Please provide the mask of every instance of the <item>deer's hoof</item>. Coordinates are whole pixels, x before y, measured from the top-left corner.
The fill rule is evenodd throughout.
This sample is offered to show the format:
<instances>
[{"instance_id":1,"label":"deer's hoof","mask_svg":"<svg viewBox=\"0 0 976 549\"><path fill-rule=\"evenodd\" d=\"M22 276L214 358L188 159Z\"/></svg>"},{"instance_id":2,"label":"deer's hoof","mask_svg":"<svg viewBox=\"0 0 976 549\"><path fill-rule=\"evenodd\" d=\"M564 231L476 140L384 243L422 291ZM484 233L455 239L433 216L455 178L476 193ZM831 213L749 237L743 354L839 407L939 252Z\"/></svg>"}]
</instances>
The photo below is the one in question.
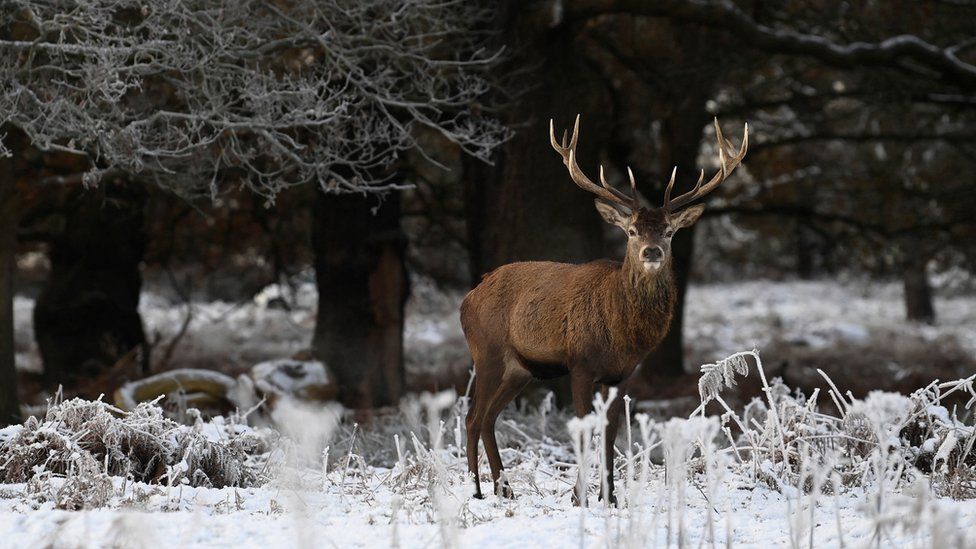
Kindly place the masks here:
<instances>
[{"instance_id":1,"label":"deer's hoof","mask_svg":"<svg viewBox=\"0 0 976 549\"><path fill-rule=\"evenodd\" d=\"M484 497L481 491L479 490L475 492L472 497L475 499L479 499L480 500L484 499Z\"/></svg>"},{"instance_id":2,"label":"deer's hoof","mask_svg":"<svg viewBox=\"0 0 976 549\"><path fill-rule=\"evenodd\" d=\"M579 494L575 491L573 491L572 496L572 503L574 507L586 507L586 502L579 497Z\"/></svg>"},{"instance_id":3,"label":"deer's hoof","mask_svg":"<svg viewBox=\"0 0 976 549\"><path fill-rule=\"evenodd\" d=\"M616 497L613 493L610 493L607 498L607 502L610 506L615 507L619 507L618 501ZM601 493L598 497L599 501L603 501L603 494Z\"/></svg>"},{"instance_id":4,"label":"deer's hoof","mask_svg":"<svg viewBox=\"0 0 976 549\"><path fill-rule=\"evenodd\" d=\"M498 497L506 499L514 499L515 497L514 493L509 484L507 482L497 485L496 484L495 492Z\"/></svg>"}]
</instances>

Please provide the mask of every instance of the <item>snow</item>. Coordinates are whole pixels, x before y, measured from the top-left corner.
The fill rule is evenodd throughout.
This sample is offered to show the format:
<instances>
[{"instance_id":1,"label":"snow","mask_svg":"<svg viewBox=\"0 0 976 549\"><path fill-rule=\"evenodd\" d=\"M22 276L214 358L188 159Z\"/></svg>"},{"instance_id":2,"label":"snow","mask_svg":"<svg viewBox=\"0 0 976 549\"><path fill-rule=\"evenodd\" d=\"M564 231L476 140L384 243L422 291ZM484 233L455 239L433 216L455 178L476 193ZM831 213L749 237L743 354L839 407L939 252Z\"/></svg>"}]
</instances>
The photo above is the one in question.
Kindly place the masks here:
<instances>
[{"instance_id":1,"label":"snow","mask_svg":"<svg viewBox=\"0 0 976 549\"><path fill-rule=\"evenodd\" d=\"M692 285L689 290L686 307L685 336L707 355L703 360L714 361L741 349L764 348L775 338L816 347L824 347L840 342L860 343L873 335L901 338L922 336L931 341L943 336L953 337L970 353L976 354L976 296L971 293L939 297L934 301L939 321L934 327L906 321L901 284L872 281L795 281L779 282L755 280L743 282Z\"/></svg>"},{"instance_id":2,"label":"snow","mask_svg":"<svg viewBox=\"0 0 976 549\"><path fill-rule=\"evenodd\" d=\"M696 360L711 363L742 349L765 348L776 339L820 349L839 343L920 339L934 342L944 337L954 338L969 353L976 354L976 295L955 289L960 283L946 274L939 284L947 289L936 297L937 325L931 326L905 321L900 284L872 281L756 281L691 285L686 306L685 335ZM193 321L173 353L171 364L178 367L215 369L237 376L258 363L293 356L309 349L314 326L317 296L313 282L306 281L290 286L274 284L241 303L195 301L189 305ZM470 363L456 311L464 292L441 292L428 280L417 276L413 281L404 334L408 377L436 376L449 371L465 373ZM187 305L144 291L139 308L148 334L161 336L163 348L179 330L187 315ZM15 301L17 368L38 372L41 367L30 325L34 300L18 296ZM895 367L892 376L902 375Z\"/></svg>"},{"instance_id":3,"label":"snow","mask_svg":"<svg viewBox=\"0 0 976 549\"><path fill-rule=\"evenodd\" d=\"M404 402L401 413L377 418L365 431L336 408L305 407L279 419L285 438L272 448L270 461L282 464L264 485L215 488L185 483L149 484L111 476L108 497L78 511L61 511L30 483L0 485L0 537L7 546L93 547L178 545L187 547L400 546L520 547L628 547L720 544L744 547L799 546L961 546L976 534L976 500L955 500L937 496L934 480L920 472L905 471L875 457L897 451L899 427L912 421L912 406L924 413L936 407L937 398L875 392L863 401L850 401L851 418L865 418L878 434L889 433L896 439L859 462L866 467L865 481L831 485L829 492L793 486L775 452L743 462L708 441L720 439L717 417L674 418L660 424L638 415L635 428L618 439L618 495L625 507L607 508L597 498L599 440L592 440L584 453L567 439L567 431L587 434L602 428L597 415L578 421L543 405L537 409L508 410L499 423L500 446L516 499L501 499L488 492L485 500L474 500L460 430L448 435L464 412L464 402L445 392ZM771 426L804 419L810 402L774 385L766 395L776 395L780 416L757 417L754 425L773 450L784 443L769 435ZM921 445L926 452L938 447L936 462L952 460L948 447L957 445L954 416L946 416L952 425ZM580 455L587 455L588 508L574 507L571 499ZM221 417L192 427L211 441L226 442L234 425ZM799 423L777 432L797 439L796 431L822 432L825 425L838 425L821 414L812 427ZM664 463L651 463L640 449L664 445ZM166 468L175 479L191 466L186 457ZM66 485L70 477L43 477L52 492ZM830 480L815 469L808 470L817 487ZM374 458L392 446L396 456L374 463ZM63 429L61 416L54 414L52 428ZM971 391L972 379L958 386ZM763 367L757 357L751 368Z\"/></svg>"},{"instance_id":4,"label":"snow","mask_svg":"<svg viewBox=\"0 0 976 549\"><path fill-rule=\"evenodd\" d=\"M157 546L256 548L309 546L366 547L385 546L424 547L445 545L443 537L452 535L412 501L396 503L398 495L380 480L398 471L375 467L363 478L341 484L342 471L332 471L326 479L311 471L302 472L297 485L283 482L261 488L221 489L181 487L169 489L137 483L115 484L121 494L105 509L70 512L43 507L35 510L14 498L0 498L0 537L8 547L50 546L54 547ZM471 499L472 485L460 482L450 485L447 504L466 522L456 534L463 547L595 547L625 545L627 535L642 534L640 546L667 545L667 501L659 497L666 483L660 470L650 477L646 491L649 500L638 509L608 510L591 498L591 509L572 508L565 477L550 467L521 464L512 468L516 489L522 487L515 500L501 500L490 494L482 501ZM754 486L741 477L730 476L709 504L698 490L687 490L683 518L687 546L696 547L704 539L708 545L707 514L712 507L716 543L745 547L789 546L791 521L798 520L796 496L788 497L762 485ZM864 509L864 494L854 493L823 499L813 512L814 547L839 546L841 538L849 546L867 546L876 525ZM967 540L976 534L976 504L940 499L931 503L930 513L949 520L948 525ZM899 544L929 546L932 525L914 533L895 526L882 545ZM464 464L445 451L449 473L455 481ZM22 485L0 486L0 496L22 490ZM918 507L925 499L909 495L897 495Z\"/></svg>"},{"instance_id":5,"label":"snow","mask_svg":"<svg viewBox=\"0 0 976 549\"><path fill-rule=\"evenodd\" d=\"M9 547L27 547L48 539L53 547L100 547L124 540L128 546L141 537L143 546L176 545L190 547L287 547L308 545L368 547L398 543L405 548L438 545L443 536L438 525L403 511L394 519L393 495L376 491L370 499L345 497L332 487L327 491L264 489L214 490L183 488L167 495L159 494L140 504L121 503L115 508L70 513L51 509L27 510L0 500L0 535ZM636 510L612 511L599 508L583 510L571 507L567 497L523 495L513 502L501 501L490 495L483 501L467 500L472 487L464 486L454 492L454 505L465 506L474 523L459 534L465 547L567 547L580 545L601 546L632 526L628 519ZM767 488L740 488L733 477L728 488L711 505L719 509L715 538L721 543L728 538L738 547L763 547L788 545L791 500ZM843 531L834 526L833 510L828 505L815 511L817 525L812 532L818 546L836 546L842 534L846 543L862 545L869 540L875 526L861 513L858 498L843 495L834 502ZM952 526L970 540L976 520L976 507L963 502L941 501L936 504L940 514L955 514ZM702 538L708 504L695 491L689 491L685 516L689 540L696 544ZM666 542L663 506L650 504L638 512L648 515L647 542L663 546ZM905 542L929 538L929 532L891 539ZM656 491L664 479L656 478L648 491ZM131 484L131 490L151 491L150 487ZM535 480L545 486L546 479L540 475Z\"/></svg>"},{"instance_id":6,"label":"snow","mask_svg":"<svg viewBox=\"0 0 976 549\"><path fill-rule=\"evenodd\" d=\"M263 393L294 395L299 394L311 388L330 385L332 381L326 367L322 362L314 361L299 361L287 359L282 359L259 363L252 368L251 375L255 382L255 387Z\"/></svg>"},{"instance_id":7,"label":"snow","mask_svg":"<svg viewBox=\"0 0 976 549\"><path fill-rule=\"evenodd\" d=\"M891 455L908 450L930 456L936 471L891 474L887 460L863 458L859 476L833 491L810 492L784 481L784 463L771 454L740 464L735 454L714 450L715 465L702 465L696 454L648 452L655 460L642 479L636 465L630 481L618 470L617 495L628 504L622 509L605 508L597 499L598 453L590 449L589 508L575 508L570 501L579 461L567 433L568 415L548 408L507 410L498 422L499 444L515 500L492 496L486 457L479 457L486 500L473 500L463 441L463 404L443 394L404 403L400 412L356 426L353 416L335 406L310 406L285 398L271 417L285 437L271 449L283 463L263 486L217 488L151 484L111 476L111 496L103 506L68 512L36 496L29 483L0 485L0 546L145 547L162 546L260 548L306 546L371 547L375 546L554 547L732 546L747 547L796 546L965 546L976 538L976 500L947 498L942 486L957 455L974 434L947 407L928 401L914 412L908 397L874 392L863 401L840 400L851 413L845 421L802 422L804 410L774 418L767 405L752 405L744 423L757 426L757 443L777 446L775 432L789 440L829 438L838 426L876 434ZM685 328L701 354L720 366L732 353L765 346L776 338L816 346L864 342L881 334L956 338L965 350L976 353L976 298L964 294L936 300L940 323L931 327L904 322L899 287L891 283L761 282L692 285ZM174 366L226 361L244 370L307 347L314 322L315 287L304 285L295 294L273 286L246 303L193 303L194 323L174 358ZM410 367L434 370L465 354L456 319L457 293L410 305L406 334ZM708 427L708 421L671 420L667 425L635 421L630 432L623 428L616 447L625 454L627 437L647 448L648 432L670 433L663 447L677 450ZM175 334L187 312L184 306L148 294L141 303L149 333ZM247 427L219 417L192 427L207 441L222 442ZM726 361L714 388L719 392L742 373ZM914 449L898 437L901 424L922 429ZM30 345L22 317L18 321L18 352L30 357ZM19 436L22 427L0 429L0 444ZM599 422L574 422L577 431L599 430ZM687 472L668 478L664 462ZM173 470L193 462L185 456L169 465ZM29 312L30 301L18 297L17 310ZM629 462L620 455L616 467L626 469ZM46 479L54 489L65 479ZM816 482L831 486L827 475ZM784 394L777 386L767 394ZM642 411L657 404L644 401Z\"/></svg>"}]
</instances>

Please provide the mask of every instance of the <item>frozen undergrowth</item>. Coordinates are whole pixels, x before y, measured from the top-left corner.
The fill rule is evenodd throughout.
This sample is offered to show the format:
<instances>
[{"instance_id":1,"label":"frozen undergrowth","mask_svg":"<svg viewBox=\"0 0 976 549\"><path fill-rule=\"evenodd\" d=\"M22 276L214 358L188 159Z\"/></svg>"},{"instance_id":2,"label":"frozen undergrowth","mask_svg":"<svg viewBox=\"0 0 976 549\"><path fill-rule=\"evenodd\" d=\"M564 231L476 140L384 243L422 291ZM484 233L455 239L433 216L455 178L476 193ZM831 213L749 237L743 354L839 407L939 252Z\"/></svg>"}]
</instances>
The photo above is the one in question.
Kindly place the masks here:
<instances>
[{"instance_id":1,"label":"frozen undergrowth","mask_svg":"<svg viewBox=\"0 0 976 549\"><path fill-rule=\"evenodd\" d=\"M0 484L25 484L25 502L36 507L48 502L60 509L73 510L102 507L110 504L116 492L115 480L176 486L225 488L253 486L267 479L272 444L278 435L268 430L255 430L242 423L221 418L205 423L198 418L194 426L181 425L167 418L156 403L142 403L129 413L103 402L72 399L52 405L42 419L31 417L23 424L0 430Z\"/></svg>"},{"instance_id":2,"label":"frozen undergrowth","mask_svg":"<svg viewBox=\"0 0 976 549\"><path fill-rule=\"evenodd\" d=\"M84 468L42 467L62 483L102 477L100 509L71 513L55 510L57 500L37 499L30 482L0 485L0 538L17 545L45 540L54 547L169 544L248 547L289 546L493 546L548 547L581 546L637 547L652 546L874 546L965 547L976 533L976 513L973 446L976 434L958 415L968 416L976 398L975 376L954 382L934 383L908 396L880 392L855 400L825 377L823 388L840 412L832 415L816 408L817 396L796 394L776 379L767 379L757 352L745 352L704 367L699 389L703 403L714 400L727 408L722 416L677 418L662 423L635 413L617 440L617 492L623 508L606 508L599 500L601 417L572 421L549 406L511 411L499 421L500 446L517 499L472 500L473 485L467 475L461 424L465 401L450 394L429 395L404 403L399 413L378 417L365 429L339 418L338 410L299 409L284 417L287 438L275 445L276 475L263 486L221 489L174 482L152 484L119 477L119 466L96 458ZM721 393L744 373L761 377L764 397L741 410L729 409ZM586 463L590 509L570 505L579 463ZM45 425L62 433L87 432L92 420L68 429L53 415ZM948 411L942 399L961 394L971 398L965 407ZM69 400L71 406L111 412L102 405ZM7 445L27 429L6 430ZM211 427L185 427L203 436ZM34 439L21 439L20 446L35 444ZM569 432L584 435L570 441Z\"/></svg>"}]
</instances>

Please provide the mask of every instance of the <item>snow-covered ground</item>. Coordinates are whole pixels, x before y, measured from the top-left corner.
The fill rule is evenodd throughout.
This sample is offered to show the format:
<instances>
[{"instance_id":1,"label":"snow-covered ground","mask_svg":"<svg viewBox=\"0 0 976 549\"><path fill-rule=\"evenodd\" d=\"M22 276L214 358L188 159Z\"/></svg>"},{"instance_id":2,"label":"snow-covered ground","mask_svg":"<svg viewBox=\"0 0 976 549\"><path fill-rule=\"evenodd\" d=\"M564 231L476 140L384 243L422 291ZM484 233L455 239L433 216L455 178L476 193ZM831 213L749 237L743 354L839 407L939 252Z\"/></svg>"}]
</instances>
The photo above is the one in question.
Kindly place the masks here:
<instances>
[{"instance_id":1,"label":"snow-covered ground","mask_svg":"<svg viewBox=\"0 0 976 549\"><path fill-rule=\"evenodd\" d=\"M515 486L534 484L532 492L522 492L513 502L488 496L482 501L470 499L471 485L452 484L442 503L457 521L443 525L426 505L405 500L379 481L396 472L373 468L366 479L347 479L345 494L338 483L341 473L332 473L323 489L296 488L283 483L256 489L196 489L168 490L130 483L127 489L152 494L121 497L110 508L83 511L35 510L11 497L0 499L0 538L4 547L222 547L233 548L312 547L438 547L443 546L532 548L669 546L668 508L663 471L656 471L646 486L646 503L623 510L572 508L565 481L551 479L552 470L519 463L512 472L525 479ZM925 495L890 494L889 528L879 544L871 542L878 522L870 513L867 498L857 494L823 497L812 513L796 500L763 486L753 487L732 476L708 505L700 491L689 485L681 514L672 501L670 545L678 546L679 517L684 526L684 546L784 547L798 537L797 547L968 547L976 532L976 505L969 501L935 500ZM322 484L322 477L309 473L302 478L305 486ZM456 478L460 462L448 460L449 473ZM4 486L0 495L21 492L21 486ZM708 532L711 510L713 533Z\"/></svg>"},{"instance_id":2,"label":"snow-covered ground","mask_svg":"<svg viewBox=\"0 0 976 549\"><path fill-rule=\"evenodd\" d=\"M900 284L858 280L843 282L823 280L782 282L762 281L692 285L689 290L684 328L690 365L715 360L741 349L765 348L774 341L818 349L841 343L885 346L892 340L930 342L950 338L971 355L976 355L976 293L941 290L934 301L939 321L932 326L905 321ZM170 301L151 291L143 294L140 308L149 338L158 339L165 348L190 314L190 325L173 352L170 367L201 367L239 373L259 362L293 355L309 348L314 325L317 297L313 283L301 282L292 287L271 285L253 299L235 303L216 301L185 304ZM446 371L461 375L471 366L456 311L464 292L441 292L428 280L413 280L413 295L408 305L405 339L408 374L415 377L434 377ZM14 304L19 368L39 372L40 361L34 345L31 325L32 299L17 297Z\"/></svg>"},{"instance_id":3,"label":"snow-covered ground","mask_svg":"<svg viewBox=\"0 0 976 549\"><path fill-rule=\"evenodd\" d=\"M43 473L28 483L0 485L0 536L4 547L378 547L693 547L717 545L747 547L968 547L976 534L976 501L945 498L948 475L926 474L906 466L903 458L916 450L907 436L883 439L915 420L906 416L915 402L900 396L881 395L850 404L849 421L843 426L813 415L803 400L790 398L774 384L772 392L780 395L779 416L755 414L756 428L737 438L737 452L721 441L717 418L676 419L659 423L640 419L618 439L617 486L623 509L605 507L597 498L600 442L593 438L585 454L568 443L566 416L546 408L510 410L499 423L500 443L516 499L472 499L473 487L467 472L459 420L464 405L447 394L407 401L400 414L377 419L371 429L337 423L333 411L304 411L303 421L283 425L285 437L259 462L269 482L249 487L206 488L178 482L147 484L113 476L108 499L81 510L62 510L53 496L68 480ZM929 404L923 418L940 424L925 451L952 462L950 450L972 444L973 430L952 421L947 410ZM830 452L816 442L820 438L857 440L853 434L871 438L873 428L886 443L875 450L870 442L864 451ZM571 495L582 454L589 464L589 508L573 507ZM194 428L209 440L226 441L241 429L228 429L223 421L218 428L199 423ZM801 458L798 463L773 462L780 447ZM578 433L599 427L596 419L567 424ZM288 444L298 440L328 442L326 449ZM38 430L42 433L60 429L61 416ZM657 448L658 456L650 460L641 448ZM482 481L490 487L482 454ZM168 470L187 468L187 457ZM0 431L0 442L15 433ZM76 482L80 494L90 485Z\"/></svg>"},{"instance_id":4,"label":"snow-covered ground","mask_svg":"<svg viewBox=\"0 0 976 549\"><path fill-rule=\"evenodd\" d=\"M714 360L744 348L765 348L772 340L777 338L813 347L825 347L839 342L864 343L875 337L910 337L930 341L947 336L955 338L969 353L976 354L976 294L943 292L935 301L938 320L933 326L906 321L901 284L861 280L843 282L821 280L783 282L757 281L734 283L691 285L687 299L687 316L685 333L688 345L708 350L713 356L706 356L705 360Z\"/></svg>"},{"instance_id":5,"label":"snow-covered ground","mask_svg":"<svg viewBox=\"0 0 976 549\"><path fill-rule=\"evenodd\" d=\"M337 426L335 411L299 408L277 414L285 439L304 442L275 444L266 459L277 464L267 482L245 487L208 488L177 483L147 484L112 476L109 498L94 508L62 511L52 496L74 472L56 471L37 481L0 485L0 547L333 547L643 547L650 546L969 547L976 541L976 463L972 456L976 432L937 403L951 387L934 387L914 400L883 395L856 402L839 386L840 416L824 415L771 381L780 414L735 410L749 434L727 414L728 434L702 419L636 423L618 438L617 487L624 509L605 508L596 497L599 464L590 451L590 508L575 508L570 501L580 459L567 434L568 416L547 408L508 410L499 421L499 441L516 500L491 496L486 459L480 456L486 500L475 500L463 449L462 404L440 398L407 401L400 411L359 427L348 417ZM927 326L904 322L899 286L893 284L810 282L748 282L692 286L689 296L686 332L695 356L714 361L736 351L786 344L812 350L900 339L937 342L952 339L970 356L976 352L976 297L964 293L937 299L938 324ZM173 367L209 366L233 371L265 359L288 356L307 347L314 322L314 288L304 285L280 307L280 288L271 288L245 303L194 303L191 327L173 356ZM408 362L414 374L466 367L467 355L454 314L460 293L443 294L421 284L411 305L407 331ZM141 305L149 333L159 332L163 341L175 334L185 318L185 307L148 294ZM16 300L21 365L32 367L28 299ZM221 433L203 423L195 427L211 438ZM953 390L972 395L972 379ZM730 448L727 435L734 436L739 452ZM824 395L831 389L826 381L818 385ZM640 449L655 446L644 460Z\"/></svg>"}]
</instances>

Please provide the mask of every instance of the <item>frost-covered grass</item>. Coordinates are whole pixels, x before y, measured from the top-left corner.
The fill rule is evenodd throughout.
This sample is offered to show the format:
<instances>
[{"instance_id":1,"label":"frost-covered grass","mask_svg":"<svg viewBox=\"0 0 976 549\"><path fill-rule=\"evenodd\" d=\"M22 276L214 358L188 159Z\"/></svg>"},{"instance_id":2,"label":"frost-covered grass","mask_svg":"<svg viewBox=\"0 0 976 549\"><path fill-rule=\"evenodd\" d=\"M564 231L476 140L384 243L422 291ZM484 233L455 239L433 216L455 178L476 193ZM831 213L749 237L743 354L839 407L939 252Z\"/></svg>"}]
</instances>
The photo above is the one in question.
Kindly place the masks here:
<instances>
[{"instance_id":1,"label":"frost-covered grass","mask_svg":"<svg viewBox=\"0 0 976 549\"><path fill-rule=\"evenodd\" d=\"M114 495L113 477L138 482L161 484L168 486L244 487L259 484L270 475L270 448L278 437L272 431L252 429L238 419L229 421L220 418L204 423L197 413L194 426L181 425L167 418L156 402L139 404L133 411L125 412L104 402L72 399L51 405L43 418L29 417L23 424L0 429L0 483L11 484L26 483L25 500L36 507L51 502L56 508L74 510L105 506Z\"/></svg>"},{"instance_id":2,"label":"frost-covered grass","mask_svg":"<svg viewBox=\"0 0 976 549\"><path fill-rule=\"evenodd\" d=\"M341 546L599 547L678 546L814 547L850 546L962 547L976 539L976 513L972 415L972 370L910 386L904 395L861 391L898 381L909 384L934 352L947 353L941 362L965 367L976 351L976 296L941 292L936 304L940 321L932 327L903 321L900 288L895 284L814 282L749 282L691 286L686 325L691 361L713 362L700 386L689 380L683 394L701 394L722 419L693 416L666 421L637 415L637 402L617 442L617 494L624 508L608 510L599 500L600 441L577 446L569 435L570 418L546 400L540 405L507 410L499 420L499 442L516 498L475 500L464 453L463 400L446 402L444 397L407 400L397 412L373 417L367 425L354 425L352 413L299 405L281 407L274 413L284 437L243 459L253 481L226 484L189 480L194 459L183 460L177 435L226 444L242 424L224 419L187 426L160 424L175 433L159 446L166 466L138 476L139 454L83 451L92 433L53 418L30 427L35 432L57 436L22 438L13 453L33 455L25 475L0 486L0 546L77 547L181 545L243 547ZM173 355L170 367L211 367L234 373L265 359L285 357L307 347L314 323L315 289L306 283L293 293L276 286L242 303L192 303L193 322ZM467 354L455 315L461 292L443 293L417 280L406 332L408 368L414 379L467 370ZM149 335L159 332L163 344L180 330L187 307L148 293L141 304ZM17 298L18 363L36 366L29 330L31 300ZM589 509L571 506L578 465L585 457L589 467ZM727 385L732 381L759 387L760 401L742 402ZM720 360L737 350L764 347L765 381L760 380L757 361L748 352L731 361ZM599 436L600 418L572 423L573 432ZM827 357L808 366L805 377L781 363ZM25 434L15 427L0 434L7 442ZM70 497L81 492L98 496L82 505ZM483 484L491 485L482 454ZM847 392L859 381L858 399Z\"/></svg>"},{"instance_id":3,"label":"frost-covered grass","mask_svg":"<svg viewBox=\"0 0 976 549\"><path fill-rule=\"evenodd\" d=\"M0 538L12 546L47 545L56 547L147 546L166 545L248 547L334 546L607 547L685 546L802 547L854 546L965 547L976 533L973 448L976 434L965 418L976 400L975 377L925 386L909 396L878 392L858 401L824 377L823 388L840 412L822 412L814 395L799 395L767 375L757 355L747 351L705 367L699 386L702 401L724 402L722 394L745 374L760 378L764 397L740 411L726 406L723 416L678 418L662 421L628 411L629 422L617 441L617 487L622 509L608 508L599 499L601 418L598 413L581 421L551 409L548 399L540 406L506 411L499 425L501 448L516 499L472 500L461 426L466 401L447 393L408 399L398 412L374 418L368 426L356 425L333 409L298 408L278 418L285 436L265 456L275 474L260 486L214 488L187 482L133 481L108 464L89 471L59 469L50 476L63 483L106 474L105 497L81 511L62 511L54 500L38 499L28 483L0 485ZM570 503L579 463L585 463L589 507L581 510ZM65 435L87 431L85 425L61 426L62 411L45 423ZM941 402L953 393L967 396L967 406L949 410ZM1 435L8 445L23 431L14 427ZM209 433L213 428L200 424L187 428Z\"/></svg>"}]
</instances>

